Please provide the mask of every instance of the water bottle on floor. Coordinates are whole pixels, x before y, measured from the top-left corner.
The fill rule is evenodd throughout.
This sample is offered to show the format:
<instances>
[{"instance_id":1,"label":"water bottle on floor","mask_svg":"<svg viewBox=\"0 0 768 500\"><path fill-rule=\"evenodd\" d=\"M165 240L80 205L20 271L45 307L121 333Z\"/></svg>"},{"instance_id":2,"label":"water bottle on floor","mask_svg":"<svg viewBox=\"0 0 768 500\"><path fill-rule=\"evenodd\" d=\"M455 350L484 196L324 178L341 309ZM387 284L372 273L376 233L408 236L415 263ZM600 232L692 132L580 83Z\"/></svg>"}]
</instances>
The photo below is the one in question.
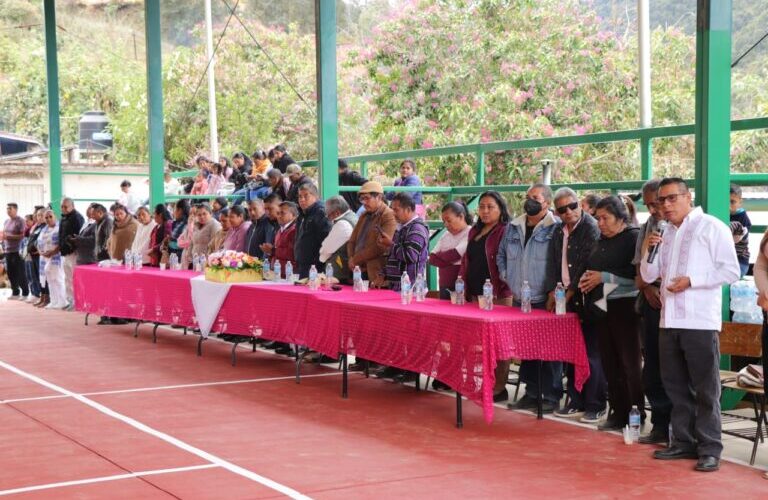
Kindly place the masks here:
<instances>
[{"instance_id":1,"label":"water bottle on floor","mask_svg":"<svg viewBox=\"0 0 768 500\"><path fill-rule=\"evenodd\" d=\"M286 280L290 281L288 282L293 282L293 266L291 262L292 261L288 261L285 266L285 274Z\"/></svg>"},{"instance_id":2,"label":"water bottle on floor","mask_svg":"<svg viewBox=\"0 0 768 500\"><path fill-rule=\"evenodd\" d=\"M633 405L631 410L629 414L629 426L632 437L633 442L637 442L639 438L640 434L641 419L641 415L638 409L637 405Z\"/></svg>"},{"instance_id":3,"label":"water bottle on floor","mask_svg":"<svg viewBox=\"0 0 768 500\"><path fill-rule=\"evenodd\" d=\"M562 283L558 281L555 291L555 313L558 315L562 315L566 314L566 290Z\"/></svg>"},{"instance_id":4,"label":"water bottle on floor","mask_svg":"<svg viewBox=\"0 0 768 500\"><path fill-rule=\"evenodd\" d=\"M458 276L456 281L454 290L456 297L456 305L465 305L465 284L461 276Z\"/></svg>"},{"instance_id":5,"label":"water bottle on floor","mask_svg":"<svg viewBox=\"0 0 768 500\"><path fill-rule=\"evenodd\" d=\"M529 284L526 279L523 283L521 291L521 311L524 313L531 313L531 289Z\"/></svg>"},{"instance_id":6,"label":"water bottle on floor","mask_svg":"<svg viewBox=\"0 0 768 500\"><path fill-rule=\"evenodd\" d=\"M493 309L493 286L490 279L486 279L486 280L483 286L483 293L484 309L489 311Z\"/></svg>"},{"instance_id":7,"label":"water bottle on floor","mask_svg":"<svg viewBox=\"0 0 768 500\"><path fill-rule=\"evenodd\" d=\"M359 266L355 266L353 273L353 290L356 292L362 292L362 274L361 270Z\"/></svg>"},{"instance_id":8,"label":"water bottle on floor","mask_svg":"<svg viewBox=\"0 0 768 500\"><path fill-rule=\"evenodd\" d=\"M407 273L408 272L404 272L401 278L401 291L400 289L401 296L401 302L403 305L407 305L411 303L412 297L412 291L410 279Z\"/></svg>"},{"instance_id":9,"label":"water bottle on floor","mask_svg":"<svg viewBox=\"0 0 768 500\"><path fill-rule=\"evenodd\" d=\"M279 260L276 260L274 264L273 271L274 269L274 281L278 281L277 282L281 281L282 277L282 266Z\"/></svg>"}]
</instances>

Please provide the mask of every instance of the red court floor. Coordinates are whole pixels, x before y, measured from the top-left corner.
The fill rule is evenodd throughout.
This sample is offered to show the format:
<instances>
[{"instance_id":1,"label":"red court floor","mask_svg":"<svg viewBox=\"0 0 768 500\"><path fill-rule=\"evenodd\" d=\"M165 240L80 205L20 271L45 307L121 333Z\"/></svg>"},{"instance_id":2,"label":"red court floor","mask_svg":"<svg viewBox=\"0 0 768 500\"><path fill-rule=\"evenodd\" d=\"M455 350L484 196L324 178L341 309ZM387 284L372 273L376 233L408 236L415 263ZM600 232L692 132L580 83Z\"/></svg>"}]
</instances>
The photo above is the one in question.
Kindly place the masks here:
<instances>
[{"instance_id":1,"label":"red court floor","mask_svg":"<svg viewBox=\"0 0 768 500\"><path fill-rule=\"evenodd\" d=\"M653 447L624 445L620 437L549 420L538 421L531 415L498 409L493 425L485 424L479 407L465 401L464 429L454 428L454 398L352 374L349 399L340 399L341 376L329 367L306 365L300 386L293 381L294 365L290 359L261 352L240 351L236 368L229 364L230 344L212 340L205 343L203 357L195 356L196 338L161 328L157 345L151 342L151 326L142 325L138 339L133 337L133 326L84 326L82 314L37 310L25 303L0 303L0 494L28 498L185 498L396 498L625 498L768 498L768 483L758 470L725 462L718 473L703 474L692 471L693 461L659 462L650 458Z\"/></svg>"}]
</instances>

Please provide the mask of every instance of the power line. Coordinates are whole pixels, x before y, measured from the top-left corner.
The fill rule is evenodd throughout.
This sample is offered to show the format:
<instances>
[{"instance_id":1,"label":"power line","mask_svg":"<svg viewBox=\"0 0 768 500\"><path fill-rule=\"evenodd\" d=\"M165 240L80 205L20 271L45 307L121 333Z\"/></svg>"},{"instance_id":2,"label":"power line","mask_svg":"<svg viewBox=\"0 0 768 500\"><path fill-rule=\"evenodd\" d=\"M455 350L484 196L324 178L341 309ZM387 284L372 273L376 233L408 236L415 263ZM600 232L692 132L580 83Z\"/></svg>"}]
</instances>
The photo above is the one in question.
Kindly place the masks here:
<instances>
[{"instance_id":1,"label":"power line","mask_svg":"<svg viewBox=\"0 0 768 500\"><path fill-rule=\"evenodd\" d=\"M226 0L221 0L230 12L239 22L256 45L264 54L280 75L300 100L306 105L313 115L316 115L316 111L305 99L285 74L280 67L266 50L259 42L248 27L236 13ZM235 8L238 7L236 3Z\"/></svg>"},{"instance_id":2,"label":"power line","mask_svg":"<svg viewBox=\"0 0 768 500\"><path fill-rule=\"evenodd\" d=\"M768 38L768 32L766 32L759 40L748 49L731 64L731 68L733 68L747 55L763 41L767 38Z\"/></svg>"}]
</instances>

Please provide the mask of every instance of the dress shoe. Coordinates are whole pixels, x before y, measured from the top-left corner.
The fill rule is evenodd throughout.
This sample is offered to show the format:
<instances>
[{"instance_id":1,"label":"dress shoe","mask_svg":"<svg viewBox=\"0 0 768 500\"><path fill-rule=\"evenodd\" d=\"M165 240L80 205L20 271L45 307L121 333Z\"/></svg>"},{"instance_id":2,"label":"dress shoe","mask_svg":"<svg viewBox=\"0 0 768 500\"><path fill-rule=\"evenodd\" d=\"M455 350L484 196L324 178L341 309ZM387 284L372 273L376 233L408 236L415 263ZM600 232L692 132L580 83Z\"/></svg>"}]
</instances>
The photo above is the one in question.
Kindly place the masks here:
<instances>
[{"instance_id":1,"label":"dress shoe","mask_svg":"<svg viewBox=\"0 0 768 500\"><path fill-rule=\"evenodd\" d=\"M100 325L110 325L112 324L112 320L108 317L102 317L97 324Z\"/></svg>"},{"instance_id":2,"label":"dress shoe","mask_svg":"<svg viewBox=\"0 0 768 500\"><path fill-rule=\"evenodd\" d=\"M393 381L397 383L405 383L416 382L419 378L419 373L402 370L401 373L393 377Z\"/></svg>"},{"instance_id":3,"label":"dress shoe","mask_svg":"<svg viewBox=\"0 0 768 500\"><path fill-rule=\"evenodd\" d=\"M698 455L695 451L691 451L685 450L676 446L672 446L672 447L660 450L656 450L653 455L654 459L665 460L690 459L697 459Z\"/></svg>"},{"instance_id":4,"label":"dress shoe","mask_svg":"<svg viewBox=\"0 0 768 500\"><path fill-rule=\"evenodd\" d=\"M375 378L389 379L393 379L397 377L403 373L403 370L393 367L386 367L374 373Z\"/></svg>"},{"instance_id":5,"label":"dress shoe","mask_svg":"<svg viewBox=\"0 0 768 500\"><path fill-rule=\"evenodd\" d=\"M699 458L695 467L696 471L706 472L710 472L719 470L720 459L713 456L704 455Z\"/></svg>"},{"instance_id":6,"label":"dress shoe","mask_svg":"<svg viewBox=\"0 0 768 500\"><path fill-rule=\"evenodd\" d=\"M295 351L290 347L291 346L286 344L282 346L275 349L275 353L278 354L288 356L290 357L295 356Z\"/></svg>"},{"instance_id":7,"label":"dress shoe","mask_svg":"<svg viewBox=\"0 0 768 500\"><path fill-rule=\"evenodd\" d=\"M272 350L276 349L276 348L280 347L280 343L273 341L269 341L262 343L261 346L263 349Z\"/></svg>"},{"instance_id":8,"label":"dress shoe","mask_svg":"<svg viewBox=\"0 0 768 500\"><path fill-rule=\"evenodd\" d=\"M348 371L364 371L366 367L366 363L364 362L356 362L349 365L348 366Z\"/></svg>"},{"instance_id":9,"label":"dress shoe","mask_svg":"<svg viewBox=\"0 0 768 500\"><path fill-rule=\"evenodd\" d=\"M500 402L507 401L509 398L508 392L506 388L504 390L499 393L493 395L493 402Z\"/></svg>"},{"instance_id":10,"label":"dress shoe","mask_svg":"<svg viewBox=\"0 0 768 500\"><path fill-rule=\"evenodd\" d=\"M598 430L603 431L609 431L620 430L623 428L623 424L616 420L609 417L606 421L598 425Z\"/></svg>"},{"instance_id":11,"label":"dress shoe","mask_svg":"<svg viewBox=\"0 0 768 500\"><path fill-rule=\"evenodd\" d=\"M516 402L508 404L508 409L521 410L529 410L536 409L537 405L537 400L525 394L521 399Z\"/></svg>"},{"instance_id":12,"label":"dress shoe","mask_svg":"<svg viewBox=\"0 0 768 500\"><path fill-rule=\"evenodd\" d=\"M433 390L437 391L442 390L451 390L451 387L444 383L440 381L435 379L436 380L433 380L431 385Z\"/></svg>"},{"instance_id":13,"label":"dress shoe","mask_svg":"<svg viewBox=\"0 0 768 500\"><path fill-rule=\"evenodd\" d=\"M641 444L664 444L668 442L669 438L668 433L660 430L658 426L654 426L650 433L647 435L640 437L638 441Z\"/></svg>"}]
</instances>

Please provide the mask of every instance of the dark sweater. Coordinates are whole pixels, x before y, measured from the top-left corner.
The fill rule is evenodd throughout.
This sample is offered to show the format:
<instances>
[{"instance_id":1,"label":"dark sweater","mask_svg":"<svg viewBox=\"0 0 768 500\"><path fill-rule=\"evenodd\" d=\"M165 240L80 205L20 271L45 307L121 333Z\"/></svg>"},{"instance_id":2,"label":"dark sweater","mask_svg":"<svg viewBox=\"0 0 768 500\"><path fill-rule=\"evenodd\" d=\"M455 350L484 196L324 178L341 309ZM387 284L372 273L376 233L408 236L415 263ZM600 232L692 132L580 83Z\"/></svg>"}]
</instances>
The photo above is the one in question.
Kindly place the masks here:
<instances>
[{"instance_id":1,"label":"dark sweater","mask_svg":"<svg viewBox=\"0 0 768 500\"><path fill-rule=\"evenodd\" d=\"M309 273L310 267L314 264L319 272L324 272L320 269L319 252L323 241L328 235L332 225L328 219L325 212L324 204L318 201L304 211L303 210L296 223L297 229L294 247L294 251L297 267L297 271L301 278L307 277Z\"/></svg>"},{"instance_id":2,"label":"dark sweater","mask_svg":"<svg viewBox=\"0 0 768 500\"><path fill-rule=\"evenodd\" d=\"M750 220L745 210L740 208L736 213L730 215L731 227L733 233L735 229L740 233L742 228L746 228L747 232L739 242L735 243L735 247L739 263L748 265L750 256L748 244L749 236L749 231L752 225ZM741 226L739 227L733 223L737 223Z\"/></svg>"}]
</instances>

